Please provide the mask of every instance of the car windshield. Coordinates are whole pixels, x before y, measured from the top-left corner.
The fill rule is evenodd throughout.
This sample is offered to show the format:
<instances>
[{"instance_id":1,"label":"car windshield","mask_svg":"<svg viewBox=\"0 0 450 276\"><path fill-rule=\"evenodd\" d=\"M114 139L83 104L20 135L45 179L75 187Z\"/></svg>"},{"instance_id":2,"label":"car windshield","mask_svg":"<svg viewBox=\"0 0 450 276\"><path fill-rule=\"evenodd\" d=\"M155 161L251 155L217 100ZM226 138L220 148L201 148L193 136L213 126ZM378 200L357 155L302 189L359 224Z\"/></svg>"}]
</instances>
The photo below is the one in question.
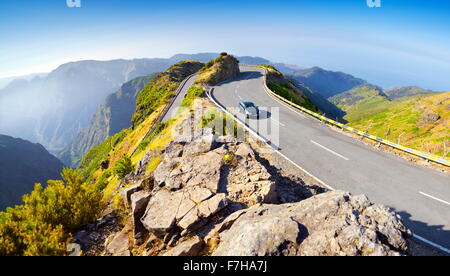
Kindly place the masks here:
<instances>
[{"instance_id":1,"label":"car windshield","mask_svg":"<svg viewBox=\"0 0 450 276\"><path fill-rule=\"evenodd\" d=\"M245 103L244 104L244 105L246 108L255 107L255 105L253 103L247 102Z\"/></svg>"}]
</instances>

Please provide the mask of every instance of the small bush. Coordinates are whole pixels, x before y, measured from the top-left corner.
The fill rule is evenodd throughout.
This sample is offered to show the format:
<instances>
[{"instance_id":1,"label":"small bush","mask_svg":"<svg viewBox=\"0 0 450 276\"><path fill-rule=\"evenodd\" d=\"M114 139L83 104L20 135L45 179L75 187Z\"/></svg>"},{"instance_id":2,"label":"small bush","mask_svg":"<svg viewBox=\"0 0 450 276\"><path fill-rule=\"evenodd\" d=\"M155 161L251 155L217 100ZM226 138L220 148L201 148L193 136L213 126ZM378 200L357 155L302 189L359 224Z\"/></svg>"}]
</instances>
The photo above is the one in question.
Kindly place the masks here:
<instances>
[{"instance_id":1,"label":"small bush","mask_svg":"<svg viewBox=\"0 0 450 276\"><path fill-rule=\"evenodd\" d=\"M119 180L123 179L123 178L134 170L134 166L130 157L126 155L123 158L117 162L113 170L114 174L117 176Z\"/></svg>"},{"instance_id":2,"label":"small bush","mask_svg":"<svg viewBox=\"0 0 450 276\"><path fill-rule=\"evenodd\" d=\"M230 153L229 153L224 156L224 160L223 160L225 165L231 166L237 163L237 158L234 154Z\"/></svg>"},{"instance_id":3,"label":"small bush","mask_svg":"<svg viewBox=\"0 0 450 276\"><path fill-rule=\"evenodd\" d=\"M106 187L108 184L108 178L112 176L112 172L109 170L105 170L100 176L97 181L97 187L98 189L103 191Z\"/></svg>"},{"instance_id":4,"label":"small bush","mask_svg":"<svg viewBox=\"0 0 450 276\"><path fill-rule=\"evenodd\" d=\"M83 178L77 171L70 169L64 169L61 175L63 180L53 181L48 181L48 186L44 189L41 184L37 184L32 192L23 198L24 205L9 209L5 212L0 213L0 255L30 256L67 255L66 249L71 237L69 233L77 229L82 225L94 221L104 207L102 201L102 192L97 189L96 185L91 185L83 182Z\"/></svg>"},{"instance_id":5,"label":"small bush","mask_svg":"<svg viewBox=\"0 0 450 276\"><path fill-rule=\"evenodd\" d=\"M203 94L204 90L200 87L196 86L191 86L193 87L190 87L185 98L181 104L181 107L189 107L192 102L193 102L195 98L199 97Z\"/></svg>"}]
</instances>

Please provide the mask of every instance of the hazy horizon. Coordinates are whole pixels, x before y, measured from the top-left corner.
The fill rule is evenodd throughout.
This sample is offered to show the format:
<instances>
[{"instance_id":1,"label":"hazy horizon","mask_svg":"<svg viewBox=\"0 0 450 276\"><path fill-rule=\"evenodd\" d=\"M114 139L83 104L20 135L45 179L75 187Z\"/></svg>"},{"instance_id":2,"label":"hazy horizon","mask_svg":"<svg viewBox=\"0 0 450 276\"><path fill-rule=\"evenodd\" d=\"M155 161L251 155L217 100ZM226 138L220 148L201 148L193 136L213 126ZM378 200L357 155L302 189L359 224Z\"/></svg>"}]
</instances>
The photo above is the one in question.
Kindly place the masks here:
<instances>
[{"instance_id":1,"label":"hazy horizon","mask_svg":"<svg viewBox=\"0 0 450 276\"><path fill-rule=\"evenodd\" d=\"M189 3L182 1L157 1L81 0L82 8L68 8L65 0L43 0L37 1L18 0L0 2L0 26L2 50L0 56L0 78L25 75L40 72L48 72L69 61L147 58L167 58L178 53L190 53L227 51L238 56L257 56L273 61L307 67L318 66L328 70L345 72L383 87L415 85L438 91L450 91L450 48L449 18L445 12L450 9L450 2L410 0L406 1L382 0L382 8L368 8L366 0L338 1L285 1L281 4L275 1L230 1L223 3L204 1Z\"/></svg>"}]
</instances>

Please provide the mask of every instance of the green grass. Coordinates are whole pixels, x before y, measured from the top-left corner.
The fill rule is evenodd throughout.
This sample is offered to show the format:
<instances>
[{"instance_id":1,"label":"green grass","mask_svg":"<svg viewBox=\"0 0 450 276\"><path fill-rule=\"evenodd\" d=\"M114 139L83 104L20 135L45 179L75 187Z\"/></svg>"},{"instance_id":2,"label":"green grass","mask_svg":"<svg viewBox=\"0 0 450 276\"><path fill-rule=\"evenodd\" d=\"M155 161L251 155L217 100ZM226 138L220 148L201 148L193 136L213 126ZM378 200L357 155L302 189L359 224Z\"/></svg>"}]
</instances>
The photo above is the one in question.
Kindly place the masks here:
<instances>
[{"instance_id":1,"label":"green grass","mask_svg":"<svg viewBox=\"0 0 450 276\"><path fill-rule=\"evenodd\" d=\"M282 86L272 81L269 81L268 86L271 91L280 96L298 105L313 111L317 112L318 110L316 106L305 96L300 95L294 92L294 90L287 84Z\"/></svg>"},{"instance_id":2,"label":"green grass","mask_svg":"<svg viewBox=\"0 0 450 276\"><path fill-rule=\"evenodd\" d=\"M136 126L141 123L151 114L163 104L167 103L174 94L181 83L185 79L189 76L199 71L205 64L195 61L183 61L172 66L166 71L158 75L158 77L152 81L140 92L136 102L136 111L132 119L133 125Z\"/></svg>"},{"instance_id":3,"label":"green grass","mask_svg":"<svg viewBox=\"0 0 450 276\"><path fill-rule=\"evenodd\" d=\"M180 106L185 108L190 106L196 98L197 98L203 95L204 91L201 87L194 85L195 86L191 86L188 91L186 96L182 102Z\"/></svg>"},{"instance_id":4,"label":"green grass","mask_svg":"<svg viewBox=\"0 0 450 276\"><path fill-rule=\"evenodd\" d=\"M343 118L348 121L350 126L364 131L368 129L370 134L396 142L400 142L404 146L441 156L444 156L444 142L446 141L448 150L450 147L450 129L448 126L450 122L450 112L447 107L450 105L450 92L445 93L426 95L422 95L398 99L393 101L377 96L368 98L347 106L347 115ZM442 118L435 122L429 122L423 119L423 115L430 112L436 114ZM390 135L386 136L390 129Z\"/></svg>"},{"instance_id":5,"label":"green grass","mask_svg":"<svg viewBox=\"0 0 450 276\"><path fill-rule=\"evenodd\" d=\"M125 129L117 134L108 138L101 144L91 149L84 157L79 165L78 170L85 179L89 179L96 170L100 167L102 162L108 159L109 154L115 147L117 145L127 136L130 131L129 129Z\"/></svg>"},{"instance_id":6,"label":"green grass","mask_svg":"<svg viewBox=\"0 0 450 276\"><path fill-rule=\"evenodd\" d=\"M150 143L153 139L155 137L158 135L171 123L172 119L171 120L164 122L158 124L155 129L151 134L151 135L142 141L139 145L136 151L136 155L137 154L141 152L147 148Z\"/></svg>"}]
</instances>

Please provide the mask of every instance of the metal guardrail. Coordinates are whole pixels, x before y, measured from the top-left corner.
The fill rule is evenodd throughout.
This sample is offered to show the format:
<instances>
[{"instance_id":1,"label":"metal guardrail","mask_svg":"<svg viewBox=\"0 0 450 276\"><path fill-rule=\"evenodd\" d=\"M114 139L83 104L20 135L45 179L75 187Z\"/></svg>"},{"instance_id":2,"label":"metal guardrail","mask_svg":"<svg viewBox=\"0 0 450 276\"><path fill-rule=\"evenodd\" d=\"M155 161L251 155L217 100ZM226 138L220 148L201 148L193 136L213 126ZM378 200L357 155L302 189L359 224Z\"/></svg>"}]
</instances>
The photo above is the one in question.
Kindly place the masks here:
<instances>
[{"instance_id":1,"label":"metal guardrail","mask_svg":"<svg viewBox=\"0 0 450 276\"><path fill-rule=\"evenodd\" d=\"M322 121L338 127L344 130L349 131L361 136L372 140L388 146L402 151L425 159L431 161L435 162L442 165L450 167L450 162L439 157L431 154L427 154L420 151L403 146L390 141L370 134L348 126L342 123L335 121L324 116L307 109L292 102L278 95L272 91L270 89L267 85L267 68L261 68L265 71L263 84L264 88L268 94L308 114Z\"/></svg>"}]
</instances>

